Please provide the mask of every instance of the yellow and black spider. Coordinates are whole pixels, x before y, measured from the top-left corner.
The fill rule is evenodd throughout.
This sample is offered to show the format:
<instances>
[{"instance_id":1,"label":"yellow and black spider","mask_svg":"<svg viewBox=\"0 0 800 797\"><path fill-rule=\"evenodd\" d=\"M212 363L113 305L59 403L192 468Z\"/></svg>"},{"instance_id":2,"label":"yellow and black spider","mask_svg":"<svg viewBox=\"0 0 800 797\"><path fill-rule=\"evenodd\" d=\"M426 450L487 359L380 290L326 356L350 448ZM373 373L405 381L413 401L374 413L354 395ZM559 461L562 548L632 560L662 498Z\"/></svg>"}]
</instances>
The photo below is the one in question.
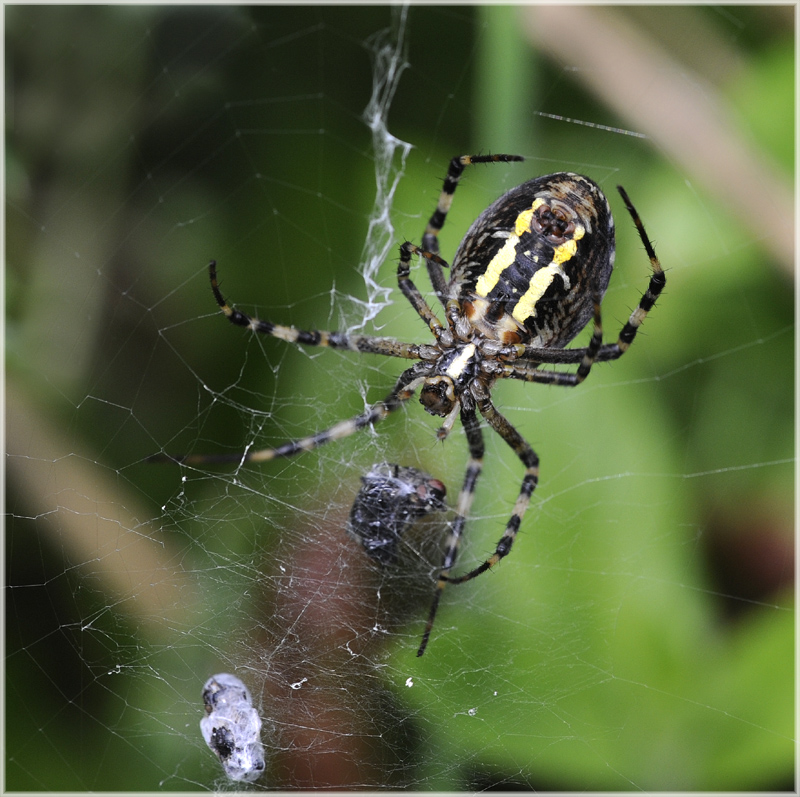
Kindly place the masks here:
<instances>
[{"instance_id":1,"label":"yellow and black spider","mask_svg":"<svg viewBox=\"0 0 800 797\"><path fill-rule=\"evenodd\" d=\"M639 217L623 188L618 187L653 267L649 285L614 344L602 344L601 303L612 273L615 251L614 223L607 199L593 180L575 173L557 173L532 179L506 192L480 214L467 231L450 266L439 256L438 233L442 228L464 168L470 164L522 161L517 155L458 156L452 159L436 209L428 222L420 248L408 242L401 244L397 276L400 289L434 336L432 344L407 343L388 338L319 331L306 331L253 318L230 306L219 291L214 260L209 265L211 286L217 303L230 322L289 342L383 355L418 361L402 373L388 395L360 414L313 435L272 448L231 455L159 456L155 459L197 463L224 462L262 462L307 451L381 421L420 391L420 401L428 413L445 418L436 435L444 440L459 416L469 448L469 459L418 655L424 655L445 585L465 582L489 569L510 552L538 480L539 456L491 401L491 390L497 380L507 378L573 387L585 380L594 362L614 360L626 351L666 283L665 275ZM494 553L480 565L460 576L450 576L482 466L484 443L477 412L519 457L525 469L518 498ZM436 296L445 309L446 325L441 322L410 278L411 257L416 254L423 258ZM587 348L563 349L592 319L594 329ZM550 364L578 364L574 374L540 368ZM442 269L449 267L451 276L447 282Z\"/></svg>"}]
</instances>

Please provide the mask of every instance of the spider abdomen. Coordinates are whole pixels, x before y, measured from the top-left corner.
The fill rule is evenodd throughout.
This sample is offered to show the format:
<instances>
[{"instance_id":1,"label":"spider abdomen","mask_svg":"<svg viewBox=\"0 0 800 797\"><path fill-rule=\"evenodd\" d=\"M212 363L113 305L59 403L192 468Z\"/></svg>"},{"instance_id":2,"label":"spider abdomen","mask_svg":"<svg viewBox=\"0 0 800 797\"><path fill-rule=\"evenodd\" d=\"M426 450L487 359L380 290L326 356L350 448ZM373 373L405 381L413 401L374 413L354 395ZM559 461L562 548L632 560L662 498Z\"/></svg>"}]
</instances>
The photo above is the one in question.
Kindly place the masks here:
<instances>
[{"instance_id":1,"label":"spider abdomen","mask_svg":"<svg viewBox=\"0 0 800 797\"><path fill-rule=\"evenodd\" d=\"M605 196L596 183L584 176L568 173L558 173L531 180L505 193L480 215L467 232L453 260L449 294L460 303L468 320L481 335L507 344L522 343L542 347L561 348L574 338L592 317L593 300L602 298L609 282L614 260L614 222Z\"/></svg>"}]
</instances>

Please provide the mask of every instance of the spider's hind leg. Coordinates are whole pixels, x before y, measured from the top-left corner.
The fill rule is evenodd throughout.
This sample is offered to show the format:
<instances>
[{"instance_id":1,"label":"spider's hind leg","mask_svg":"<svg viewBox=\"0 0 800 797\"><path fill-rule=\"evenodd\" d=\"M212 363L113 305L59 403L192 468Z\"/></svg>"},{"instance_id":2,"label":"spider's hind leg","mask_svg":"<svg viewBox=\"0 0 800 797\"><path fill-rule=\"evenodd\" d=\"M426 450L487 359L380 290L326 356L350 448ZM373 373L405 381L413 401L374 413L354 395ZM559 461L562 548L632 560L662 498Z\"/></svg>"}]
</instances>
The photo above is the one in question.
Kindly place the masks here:
<instances>
[{"instance_id":1,"label":"spider's hind leg","mask_svg":"<svg viewBox=\"0 0 800 797\"><path fill-rule=\"evenodd\" d=\"M517 500L510 518L493 554L476 568L458 577L443 576L444 580L454 584L463 583L476 577L491 568L510 552L530 502L531 497L538 483L539 473L539 458L531 446L503 415L496 410L487 395L479 403L480 412L494 430L505 440L526 467Z\"/></svg>"},{"instance_id":2,"label":"spider's hind leg","mask_svg":"<svg viewBox=\"0 0 800 797\"><path fill-rule=\"evenodd\" d=\"M461 420L469 447L469 458L463 484L458 499L455 517L453 521L443 560L420 646L416 656L422 656L427 646L443 591L449 581L448 573L455 563L463 530L470 512L478 479L481 473L484 454L484 443L482 433L474 409L468 411L461 408Z\"/></svg>"}]
</instances>

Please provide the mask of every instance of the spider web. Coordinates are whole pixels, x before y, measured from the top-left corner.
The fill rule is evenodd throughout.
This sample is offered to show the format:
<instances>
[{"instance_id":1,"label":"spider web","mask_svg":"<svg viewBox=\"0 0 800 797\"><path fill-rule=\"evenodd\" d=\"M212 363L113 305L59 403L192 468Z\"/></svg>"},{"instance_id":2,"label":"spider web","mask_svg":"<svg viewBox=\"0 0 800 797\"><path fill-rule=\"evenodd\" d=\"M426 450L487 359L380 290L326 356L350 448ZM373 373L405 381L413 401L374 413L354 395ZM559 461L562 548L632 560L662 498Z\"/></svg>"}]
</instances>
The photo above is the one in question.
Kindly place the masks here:
<instances>
[{"instance_id":1,"label":"spider web","mask_svg":"<svg viewBox=\"0 0 800 797\"><path fill-rule=\"evenodd\" d=\"M7 84L6 789L190 791L233 788L200 735L202 685L215 673L233 672L248 686L262 719L267 771L253 789L358 788L434 790L760 790L792 788L794 780L793 665L794 637L794 349L792 44L789 8L731 9L68 7L6 9ZM440 239L447 259L476 215L504 190L538 174L570 169L594 177L608 193L618 223L617 263L603 308L606 339L613 339L647 284L648 261L613 187L623 184L640 212L668 274L667 289L624 359L596 367L580 389L499 384L495 402L541 455L542 479L511 555L487 575L446 590L426 656L415 658L430 600L441 522L423 524L406 565L381 569L344 532L361 476L381 461L422 468L444 482L454 504L468 453L459 427L440 445L435 422L414 402L375 428L301 456L264 465L182 466L147 464L151 453L228 453L269 446L325 428L386 395L404 363L282 343L226 324L213 302L205 265L216 258L223 294L241 309L280 323L428 341L429 333L395 288L396 245L420 239L453 154L490 151L524 153L527 162L467 169ZM458 565L472 567L493 551L519 490L522 467L503 442L487 432L485 466ZM421 266L411 275L441 315Z\"/></svg>"}]
</instances>

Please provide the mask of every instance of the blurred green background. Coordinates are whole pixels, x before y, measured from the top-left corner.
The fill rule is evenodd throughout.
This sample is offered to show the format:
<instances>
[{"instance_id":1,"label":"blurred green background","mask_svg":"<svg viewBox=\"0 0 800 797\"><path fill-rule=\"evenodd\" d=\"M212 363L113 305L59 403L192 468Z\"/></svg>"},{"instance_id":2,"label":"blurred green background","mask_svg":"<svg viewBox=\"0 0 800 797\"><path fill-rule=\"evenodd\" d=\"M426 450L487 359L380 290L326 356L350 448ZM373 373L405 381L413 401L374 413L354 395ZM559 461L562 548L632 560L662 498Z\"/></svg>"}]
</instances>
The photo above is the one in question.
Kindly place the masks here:
<instances>
[{"instance_id":1,"label":"blurred green background","mask_svg":"<svg viewBox=\"0 0 800 797\"><path fill-rule=\"evenodd\" d=\"M263 707L270 773L261 786L577 790L784 790L794 785L794 256L795 28L793 6L643 7L370 7L6 7L6 788L10 790L188 790L225 786L198 733L201 685L212 672L237 668ZM383 396L402 365L328 352L310 356L275 341L254 340L220 320L208 288L206 263L218 259L223 292L243 309L299 326L341 328L358 322L366 292L358 271L376 192L374 144L361 116L372 92L374 50L400 34L407 62L388 112L388 131L412 146L392 205L393 245L377 280L393 287L397 242L419 240L453 154L518 151L527 162L467 171L440 240L449 258L469 224L500 192L534 175L567 169L590 175L607 191L618 224L617 265L604 306L605 335L612 340L647 284L648 261L613 186L622 183L637 206L667 272L667 289L626 357L598 367L577 391L523 384L498 385L495 401L542 457L542 480L513 553L489 575L447 591L427 655L415 660L429 587L411 609L388 608L377 625L375 575L343 535L342 524L361 475L379 455L429 468L456 496L467 454L460 433L436 446L435 423L415 403L377 430L292 462L240 469L175 469L143 462L154 451L237 451L320 429ZM510 450L487 435L487 460L461 562L479 561L494 548L519 487L521 469ZM380 333L425 341L425 327L398 297L379 317Z\"/></svg>"}]
</instances>

